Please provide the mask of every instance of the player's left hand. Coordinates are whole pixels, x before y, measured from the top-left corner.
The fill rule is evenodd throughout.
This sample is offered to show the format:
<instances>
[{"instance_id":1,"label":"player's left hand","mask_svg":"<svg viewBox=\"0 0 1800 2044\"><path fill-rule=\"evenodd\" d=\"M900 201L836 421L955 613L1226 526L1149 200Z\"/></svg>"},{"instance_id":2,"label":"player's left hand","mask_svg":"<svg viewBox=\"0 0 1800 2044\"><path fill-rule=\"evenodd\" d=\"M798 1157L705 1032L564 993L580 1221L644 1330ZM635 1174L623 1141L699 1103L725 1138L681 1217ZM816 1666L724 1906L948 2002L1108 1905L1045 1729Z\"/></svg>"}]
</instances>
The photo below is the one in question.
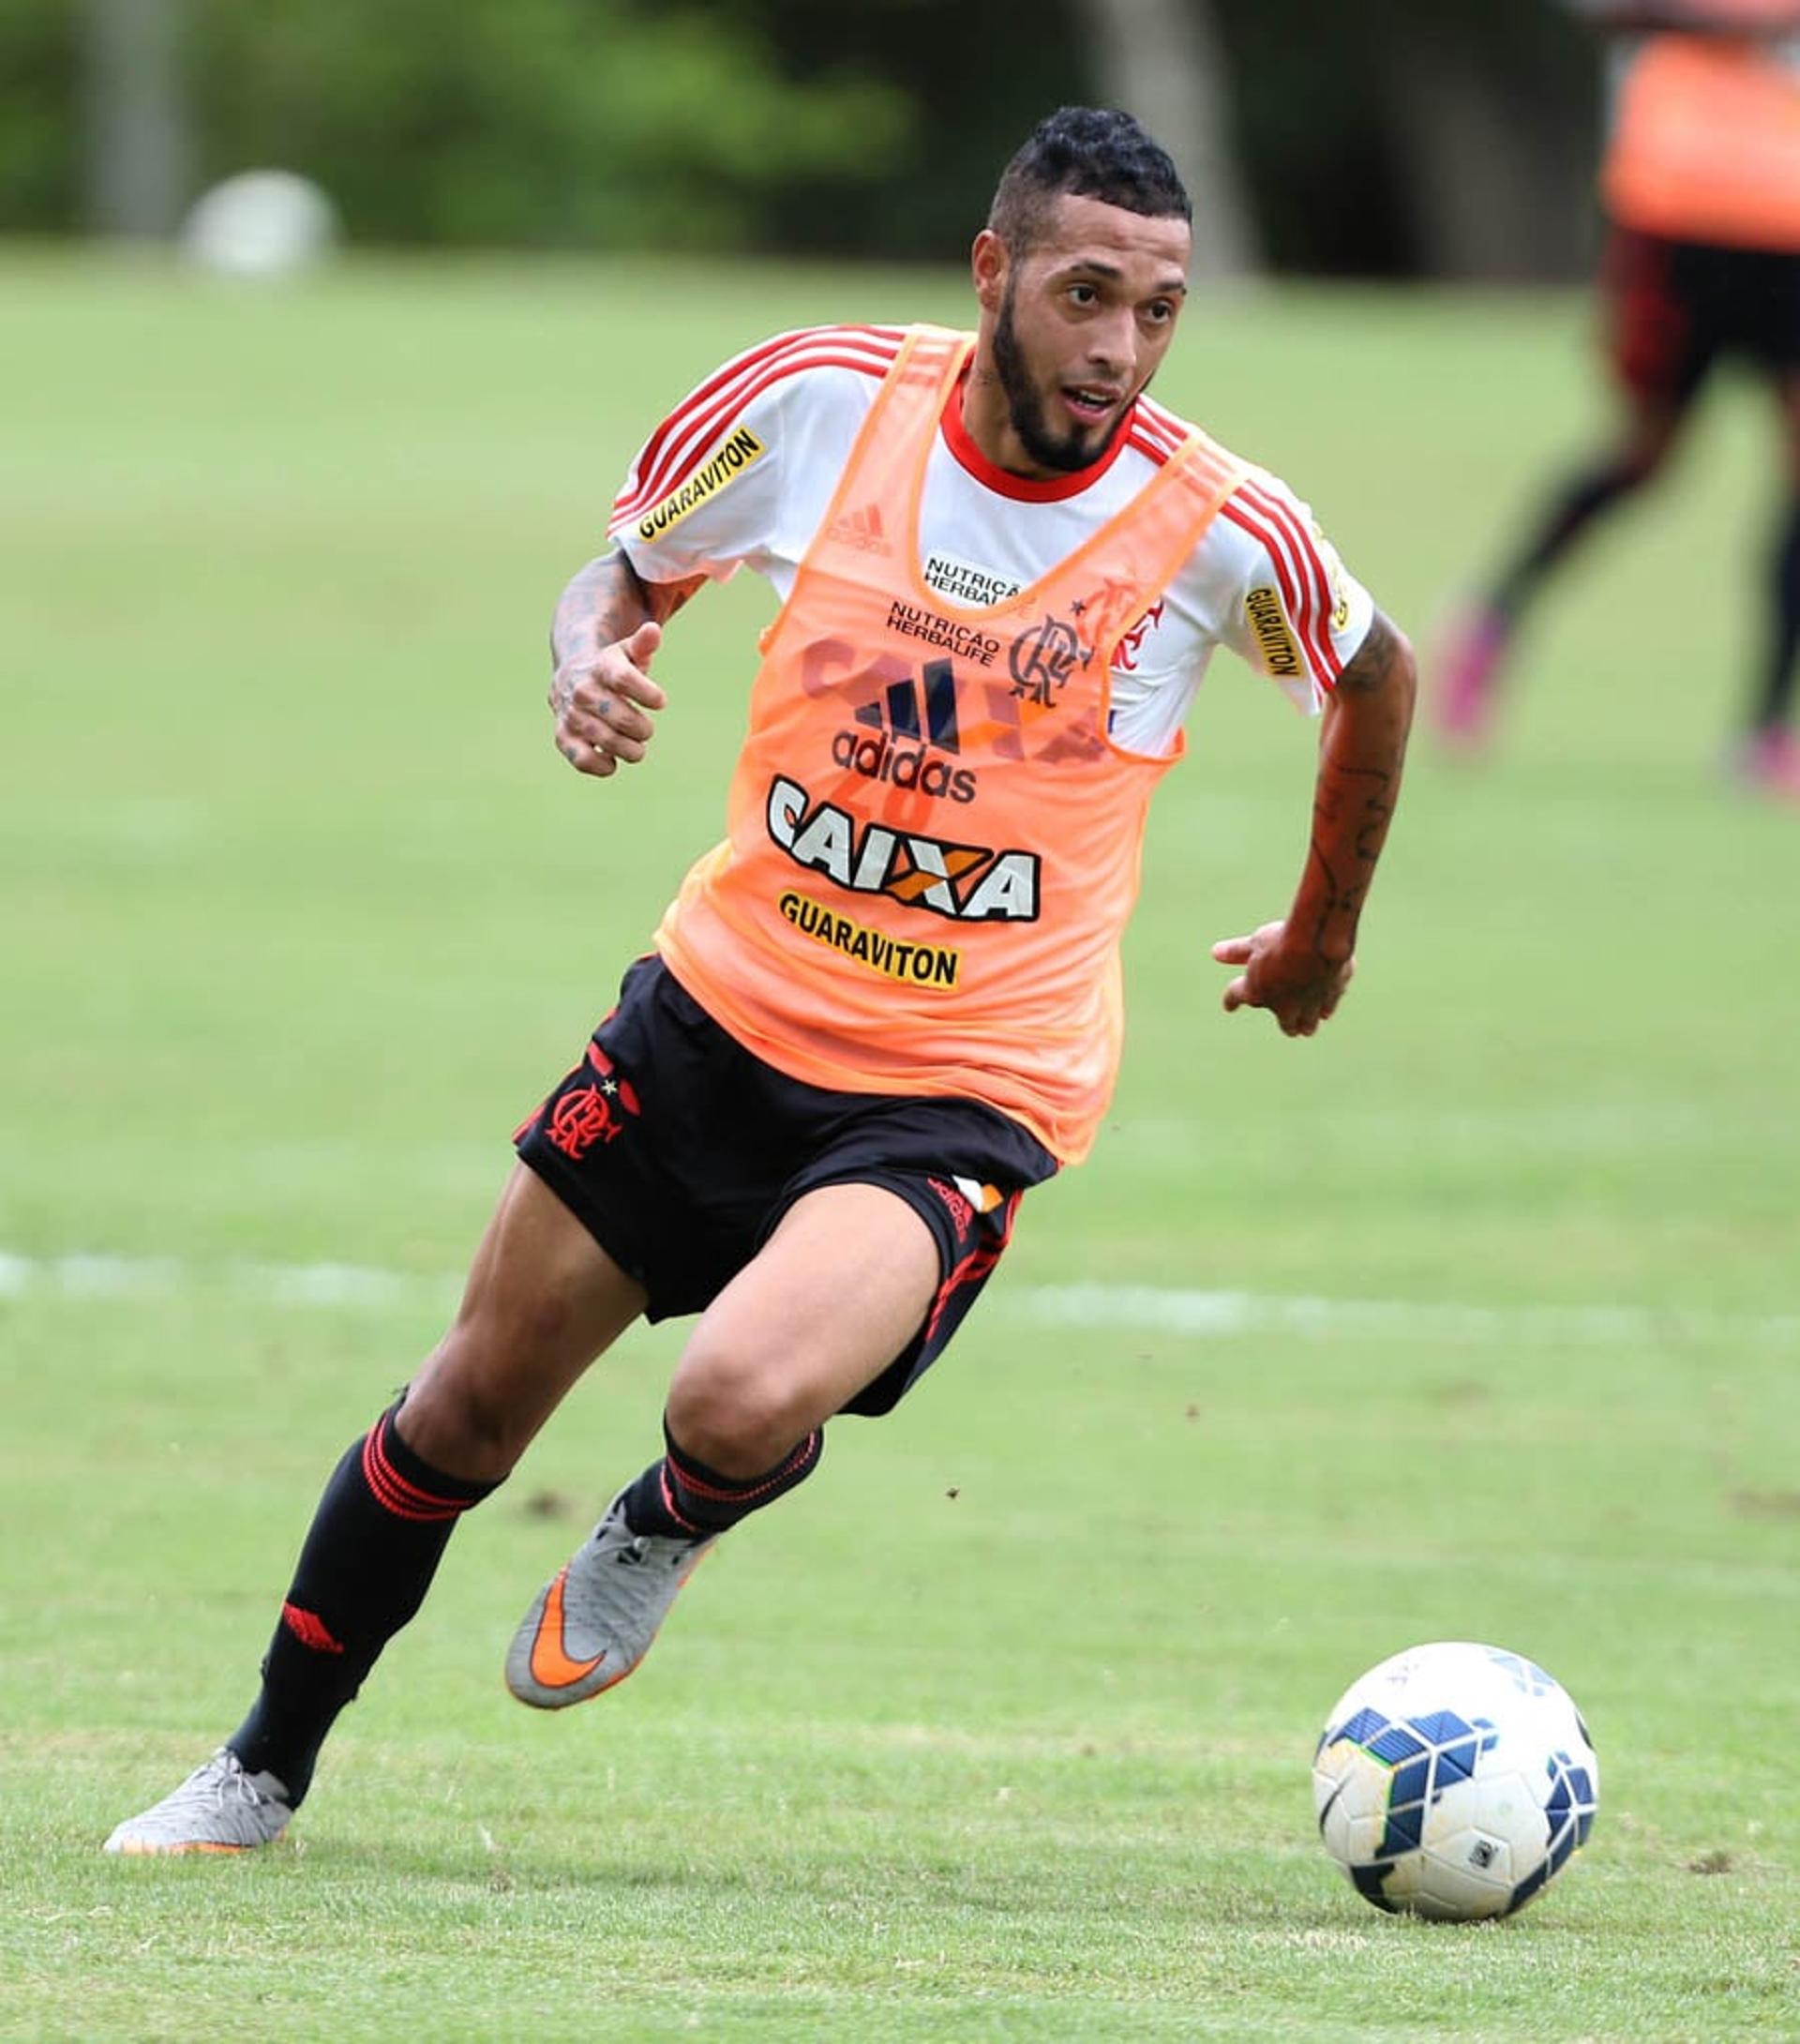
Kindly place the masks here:
<instances>
[{"instance_id":1,"label":"player's left hand","mask_svg":"<svg viewBox=\"0 0 1800 2044\"><path fill-rule=\"evenodd\" d=\"M1212 956L1219 964L1244 968L1225 989L1222 1004L1226 1014L1247 1006L1268 1010L1285 1035L1311 1036L1334 1012L1355 970L1354 956L1338 962L1322 956L1309 945L1289 936L1285 922L1272 922L1246 936L1222 940L1212 945Z\"/></svg>"}]
</instances>

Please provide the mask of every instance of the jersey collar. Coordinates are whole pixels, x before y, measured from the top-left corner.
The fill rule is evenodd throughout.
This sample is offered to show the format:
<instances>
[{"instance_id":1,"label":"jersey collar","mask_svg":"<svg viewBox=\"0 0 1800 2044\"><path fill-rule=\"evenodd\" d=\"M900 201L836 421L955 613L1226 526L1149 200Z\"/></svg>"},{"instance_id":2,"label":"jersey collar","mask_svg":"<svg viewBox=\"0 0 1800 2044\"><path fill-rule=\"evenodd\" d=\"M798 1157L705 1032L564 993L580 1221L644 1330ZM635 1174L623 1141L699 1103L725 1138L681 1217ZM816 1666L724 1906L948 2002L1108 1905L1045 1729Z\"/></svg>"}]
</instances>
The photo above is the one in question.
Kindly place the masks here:
<instances>
[{"instance_id":1,"label":"jersey collar","mask_svg":"<svg viewBox=\"0 0 1800 2044\"><path fill-rule=\"evenodd\" d=\"M1106 451L1091 465L1065 475L1038 479L1023 477L999 469L980 450L964 424L962 401L968 372L967 368L951 390L940 421L945 444L959 465L982 486L998 495L1019 502L1042 503L1063 501L1082 493L1104 474L1122 453L1130 436L1131 415L1126 416Z\"/></svg>"}]
</instances>

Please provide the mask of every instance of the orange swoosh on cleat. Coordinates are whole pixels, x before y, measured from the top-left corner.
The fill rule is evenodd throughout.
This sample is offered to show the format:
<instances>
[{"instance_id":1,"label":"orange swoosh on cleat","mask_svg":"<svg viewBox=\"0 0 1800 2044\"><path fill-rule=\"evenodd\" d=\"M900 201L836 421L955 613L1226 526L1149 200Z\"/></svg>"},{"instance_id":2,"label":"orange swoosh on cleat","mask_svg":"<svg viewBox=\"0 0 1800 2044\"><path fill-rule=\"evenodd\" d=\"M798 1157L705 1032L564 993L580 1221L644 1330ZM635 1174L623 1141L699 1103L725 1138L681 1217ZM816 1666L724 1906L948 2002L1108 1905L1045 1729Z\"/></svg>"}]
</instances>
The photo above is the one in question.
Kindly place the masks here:
<instances>
[{"instance_id":1,"label":"orange swoosh on cleat","mask_svg":"<svg viewBox=\"0 0 1800 2044\"><path fill-rule=\"evenodd\" d=\"M532 1641L529 1664L532 1677L547 1689L565 1688L583 1680L605 1660L605 1650L588 1660L579 1661L567 1655L563 1641L563 1593L567 1571L565 1566L551 1582L546 1596L545 1607Z\"/></svg>"}]
</instances>

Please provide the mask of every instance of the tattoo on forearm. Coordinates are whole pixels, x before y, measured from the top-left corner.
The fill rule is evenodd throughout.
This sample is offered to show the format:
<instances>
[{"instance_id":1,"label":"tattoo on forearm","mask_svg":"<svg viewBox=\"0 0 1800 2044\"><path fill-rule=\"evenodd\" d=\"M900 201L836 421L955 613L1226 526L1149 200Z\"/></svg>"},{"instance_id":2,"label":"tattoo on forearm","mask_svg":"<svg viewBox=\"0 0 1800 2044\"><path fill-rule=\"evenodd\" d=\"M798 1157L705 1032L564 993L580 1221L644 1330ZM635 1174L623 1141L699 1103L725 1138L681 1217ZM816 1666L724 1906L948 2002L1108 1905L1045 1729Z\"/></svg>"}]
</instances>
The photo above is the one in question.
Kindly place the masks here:
<instances>
[{"instance_id":1,"label":"tattoo on forearm","mask_svg":"<svg viewBox=\"0 0 1800 2044\"><path fill-rule=\"evenodd\" d=\"M1311 938L1315 949L1324 950L1332 919L1347 912L1354 915L1359 912L1364 888L1344 888L1315 834L1311 840L1309 863L1312 892L1316 895L1315 911Z\"/></svg>"},{"instance_id":2,"label":"tattoo on forearm","mask_svg":"<svg viewBox=\"0 0 1800 2044\"><path fill-rule=\"evenodd\" d=\"M588 564L572 579L557 606L551 634L552 661L559 663L585 646L597 650L627 636L647 619L666 624L705 581L702 576L682 582L652 583L641 579L623 552L616 549Z\"/></svg>"},{"instance_id":3,"label":"tattoo on forearm","mask_svg":"<svg viewBox=\"0 0 1800 2044\"><path fill-rule=\"evenodd\" d=\"M1352 849L1358 860L1373 864L1394 808L1390 793L1396 776L1393 772L1374 766L1337 763L1315 808L1315 817L1323 822L1343 821L1355 834Z\"/></svg>"},{"instance_id":4,"label":"tattoo on forearm","mask_svg":"<svg viewBox=\"0 0 1800 2044\"><path fill-rule=\"evenodd\" d=\"M1355 706L1355 733L1342 722L1328 733L1317 786L1306 879L1302 889L1315 942L1324 948L1335 924L1339 934L1355 931L1394 809L1414 693L1413 657L1402 637L1377 611L1364 643L1338 678L1336 693L1342 715Z\"/></svg>"}]
</instances>

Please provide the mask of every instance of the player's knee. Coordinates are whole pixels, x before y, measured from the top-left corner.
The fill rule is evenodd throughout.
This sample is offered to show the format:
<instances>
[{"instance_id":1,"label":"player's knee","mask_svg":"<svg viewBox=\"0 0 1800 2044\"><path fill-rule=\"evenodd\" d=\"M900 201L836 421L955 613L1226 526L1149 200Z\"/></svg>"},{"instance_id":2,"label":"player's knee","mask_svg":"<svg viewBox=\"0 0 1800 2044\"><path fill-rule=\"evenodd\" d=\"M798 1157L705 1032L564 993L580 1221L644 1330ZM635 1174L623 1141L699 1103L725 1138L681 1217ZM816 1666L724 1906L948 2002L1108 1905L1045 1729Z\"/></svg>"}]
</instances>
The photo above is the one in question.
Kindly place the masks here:
<instances>
[{"instance_id":1,"label":"player's knee","mask_svg":"<svg viewBox=\"0 0 1800 2044\"><path fill-rule=\"evenodd\" d=\"M507 1476L532 1437L533 1422L478 1363L469 1330L460 1324L444 1338L409 1387L396 1423L406 1444L436 1468L472 1480L498 1481Z\"/></svg>"},{"instance_id":2,"label":"player's knee","mask_svg":"<svg viewBox=\"0 0 1800 2044\"><path fill-rule=\"evenodd\" d=\"M774 1465L817 1422L817 1417L778 1371L722 1348L698 1345L685 1355L670 1384L666 1417L670 1435L691 1456L726 1476L748 1479Z\"/></svg>"},{"instance_id":3,"label":"player's knee","mask_svg":"<svg viewBox=\"0 0 1800 2044\"><path fill-rule=\"evenodd\" d=\"M472 1480L499 1482L509 1474L532 1437L503 1407L453 1387L424 1381L412 1386L396 1422L404 1442L426 1462L448 1474Z\"/></svg>"}]
</instances>

